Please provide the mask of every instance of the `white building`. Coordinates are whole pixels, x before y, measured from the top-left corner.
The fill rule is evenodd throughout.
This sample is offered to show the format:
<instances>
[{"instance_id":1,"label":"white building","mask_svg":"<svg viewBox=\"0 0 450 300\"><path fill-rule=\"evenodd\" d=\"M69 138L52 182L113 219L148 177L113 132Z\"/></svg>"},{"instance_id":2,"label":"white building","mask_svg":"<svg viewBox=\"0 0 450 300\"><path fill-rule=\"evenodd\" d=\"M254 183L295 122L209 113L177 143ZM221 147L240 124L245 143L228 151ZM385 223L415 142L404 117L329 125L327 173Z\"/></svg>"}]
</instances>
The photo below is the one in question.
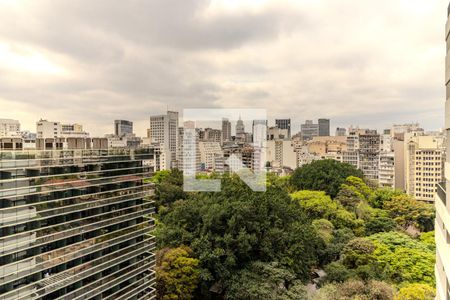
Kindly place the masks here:
<instances>
[{"instance_id":1,"label":"white building","mask_svg":"<svg viewBox=\"0 0 450 300\"><path fill-rule=\"evenodd\" d=\"M36 128L37 138L85 138L89 137L89 133L83 131L83 125L75 123L73 124L64 124L57 122L49 121L41 119L36 124Z\"/></svg>"},{"instance_id":2,"label":"white building","mask_svg":"<svg viewBox=\"0 0 450 300\"><path fill-rule=\"evenodd\" d=\"M0 138L3 137L18 137L21 135L20 128L20 123L18 120L8 119L0 119Z\"/></svg>"},{"instance_id":3,"label":"white building","mask_svg":"<svg viewBox=\"0 0 450 300\"><path fill-rule=\"evenodd\" d=\"M176 162L177 157L178 141L178 112L169 111L164 115L150 116L150 127L148 131L148 136L152 142L158 143L162 145L162 150L164 148L167 167L170 168L174 167Z\"/></svg>"}]
</instances>

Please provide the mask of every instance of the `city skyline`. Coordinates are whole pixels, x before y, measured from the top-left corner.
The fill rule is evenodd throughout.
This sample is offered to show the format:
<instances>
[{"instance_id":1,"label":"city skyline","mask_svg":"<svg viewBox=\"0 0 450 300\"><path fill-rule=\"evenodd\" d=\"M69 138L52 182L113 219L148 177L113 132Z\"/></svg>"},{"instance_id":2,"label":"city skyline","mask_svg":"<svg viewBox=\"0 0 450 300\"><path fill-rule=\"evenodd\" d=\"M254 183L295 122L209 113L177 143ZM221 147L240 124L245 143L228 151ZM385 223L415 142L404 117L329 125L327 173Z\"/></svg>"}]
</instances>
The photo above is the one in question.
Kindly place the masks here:
<instances>
[{"instance_id":1,"label":"city skyline","mask_svg":"<svg viewBox=\"0 0 450 300\"><path fill-rule=\"evenodd\" d=\"M95 135L111 131L110 119L128 119L134 122L137 134L143 136L148 125L148 116L164 113L167 109L180 111L184 108L201 107L253 107L256 101L261 108L271 108L272 118L289 118L302 121L322 117L333 119L333 128L351 124L380 129L392 123L420 122L425 128L436 129L443 127L442 100L445 96L441 78L445 70L440 58L446 53L442 38L447 1L439 0L431 4L420 1L382 1L363 3L354 0L343 6L332 1L254 1L185 1L176 7L169 1L154 1L133 6L108 6L100 1L87 7L83 2L26 2L0 1L0 16L5 24L0 31L0 72L2 80L0 86L0 104L3 109L2 117L22 120L23 128L31 128L39 118L81 123ZM341 18L356 13L358 18ZM47 29L56 27L62 30L57 32Z\"/></svg>"}]
</instances>

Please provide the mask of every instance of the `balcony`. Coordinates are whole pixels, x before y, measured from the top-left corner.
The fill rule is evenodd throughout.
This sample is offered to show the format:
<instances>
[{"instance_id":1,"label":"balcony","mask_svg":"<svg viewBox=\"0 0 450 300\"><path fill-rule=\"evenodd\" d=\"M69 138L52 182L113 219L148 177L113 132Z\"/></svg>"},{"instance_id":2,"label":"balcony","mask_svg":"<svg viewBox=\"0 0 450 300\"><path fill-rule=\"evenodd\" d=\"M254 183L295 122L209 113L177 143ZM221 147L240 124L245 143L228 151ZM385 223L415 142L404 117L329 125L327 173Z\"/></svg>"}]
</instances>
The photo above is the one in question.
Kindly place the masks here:
<instances>
[{"instance_id":1,"label":"balcony","mask_svg":"<svg viewBox=\"0 0 450 300\"><path fill-rule=\"evenodd\" d=\"M438 196L446 207L446 182L441 182L437 184L437 194Z\"/></svg>"}]
</instances>

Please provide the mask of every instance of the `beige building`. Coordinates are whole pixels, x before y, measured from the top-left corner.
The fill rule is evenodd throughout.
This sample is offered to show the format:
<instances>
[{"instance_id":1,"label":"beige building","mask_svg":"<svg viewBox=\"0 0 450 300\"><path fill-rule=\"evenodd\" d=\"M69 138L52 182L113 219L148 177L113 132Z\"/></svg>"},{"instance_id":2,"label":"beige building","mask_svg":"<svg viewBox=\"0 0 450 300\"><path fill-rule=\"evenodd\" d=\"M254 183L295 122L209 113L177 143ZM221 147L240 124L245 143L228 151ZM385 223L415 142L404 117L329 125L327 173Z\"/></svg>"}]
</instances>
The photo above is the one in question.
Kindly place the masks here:
<instances>
[{"instance_id":1,"label":"beige building","mask_svg":"<svg viewBox=\"0 0 450 300\"><path fill-rule=\"evenodd\" d=\"M200 160L204 170L208 170L222 172L223 170L223 161L224 153L221 147L219 142L200 142L199 145L200 156Z\"/></svg>"},{"instance_id":2,"label":"beige building","mask_svg":"<svg viewBox=\"0 0 450 300\"><path fill-rule=\"evenodd\" d=\"M270 140L265 143L267 148L266 155L267 155L266 159L270 164L271 167L278 168L288 167L294 170L298 167L297 159L297 155L295 150L294 145L291 140Z\"/></svg>"},{"instance_id":3,"label":"beige building","mask_svg":"<svg viewBox=\"0 0 450 300\"><path fill-rule=\"evenodd\" d=\"M444 140L444 136L426 135L417 135L414 133L405 134L405 189L408 194L412 195L415 199L428 202L433 202L437 183L443 181L444 171L445 151Z\"/></svg>"}]
</instances>

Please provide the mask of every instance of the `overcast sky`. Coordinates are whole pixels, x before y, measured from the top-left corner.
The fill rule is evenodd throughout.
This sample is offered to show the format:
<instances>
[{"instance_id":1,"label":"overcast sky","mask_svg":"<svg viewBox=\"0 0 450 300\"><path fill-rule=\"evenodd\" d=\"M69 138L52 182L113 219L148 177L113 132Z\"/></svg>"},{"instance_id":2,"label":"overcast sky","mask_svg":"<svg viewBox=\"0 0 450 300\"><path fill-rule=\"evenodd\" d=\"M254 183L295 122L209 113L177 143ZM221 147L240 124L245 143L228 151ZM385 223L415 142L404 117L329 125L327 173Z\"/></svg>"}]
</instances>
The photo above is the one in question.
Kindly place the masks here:
<instances>
[{"instance_id":1,"label":"overcast sky","mask_svg":"<svg viewBox=\"0 0 450 300\"><path fill-rule=\"evenodd\" d=\"M297 124L307 119L331 118L333 127L353 125L382 128L398 123L417 121L428 129L438 129L443 125L444 103L444 63L445 51L444 32L448 0L226 0L219 1L191 0L134 0L130 1L90 0L26 1L0 0L0 118L20 119L23 129L35 130L35 122L40 118L57 121L82 123L91 134L96 135L113 132L113 119L123 118L134 121L137 133L143 136L150 115L161 113L167 109L224 107L266 108L270 118L287 117L295 119Z\"/></svg>"}]
</instances>

